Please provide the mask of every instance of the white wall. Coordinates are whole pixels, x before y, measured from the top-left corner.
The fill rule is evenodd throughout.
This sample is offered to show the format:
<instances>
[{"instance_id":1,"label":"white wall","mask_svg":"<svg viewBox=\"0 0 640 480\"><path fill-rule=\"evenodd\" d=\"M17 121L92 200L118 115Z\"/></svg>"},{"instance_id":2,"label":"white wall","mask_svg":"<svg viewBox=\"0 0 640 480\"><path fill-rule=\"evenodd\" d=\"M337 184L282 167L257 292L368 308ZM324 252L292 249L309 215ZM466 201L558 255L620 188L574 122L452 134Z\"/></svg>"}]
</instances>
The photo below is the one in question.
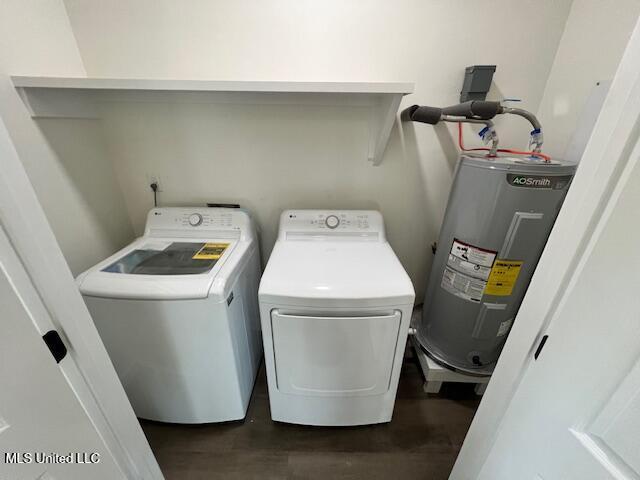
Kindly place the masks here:
<instances>
[{"instance_id":1,"label":"white wall","mask_svg":"<svg viewBox=\"0 0 640 480\"><path fill-rule=\"evenodd\" d=\"M92 76L177 78L367 81L416 81L416 93L404 102L441 105L457 103L465 66L477 64L497 63L495 96L522 97L524 107L537 110L572 1L496 0L482 2L405 0L393 2L386 0L352 1L272 0L268 2L207 0L142 0L134 2L99 2L88 0L65 0L66 5L87 73ZM408 125L403 140L395 128L382 167L373 168L365 161L363 116L354 110L330 108L306 113L294 107L278 109L204 109L197 106L177 112L172 106L146 106L143 113L127 111L124 125L112 117L107 134L134 227L139 233L151 198L145 173L160 175L165 191L160 196L165 203L179 204L217 200L240 200L255 212L263 230L263 251L268 255L275 237L277 215L281 209L302 207L379 208L386 219L390 241L413 279L420 297L431 255L429 245L437 237L455 164L455 150L446 129ZM524 144L529 130L516 119L501 131L502 138Z\"/></svg>"},{"instance_id":2,"label":"white wall","mask_svg":"<svg viewBox=\"0 0 640 480\"><path fill-rule=\"evenodd\" d=\"M585 104L597 82L608 81L612 79L640 12L640 0L574 0L552 69L548 79L538 114L544 128L546 152L558 157L563 157L574 131L578 127Z\"/></svg>"},{"instance_id":3,"label":"white wall","mask_svg":"<svg viewBox=\"0 0 640 480\"><path fill-rule=\"evenodd\" d=\"M188 8L176 0L119 3L78 0L2 2L0 45L0 108L73 272L77 273L132 239L132 223L138 234L151 199L147 180L149 174L161 176L164 204L185 204L216 200L239 201L254 210L263 229L263 250L267 255L274 241L278 211L293 207L379 208L385 216L391 241L421 293L430 257L428 245L437 237L455 162L455 148L447 129L405 124L403 136L395 127L383 166L373 169L364 160L364 113L349 107L306 112L294 108L256 109L184 109L178 116L172 107L148 106L147 112L130 113L121 125L116 114L109 117L106 132L98 122L87 120L40 120L36 129L7 78L7 74L85 75L131 77L245 79L347 80L415 80L417 90L404 103L450 104L456 102L464 65L495 62L498 66L491 98L521 97L525 108L537 110L545 127L546 151L562 156L590 90L597 80L611 78L640 7L639 0L584 0L549 2L495 0L483 3L458 1L442 2L372 0L365 2L274 0L257 4L251 2L191 1ZM524 144L527 127L512 119L499 130L504 143ZM140 134L137 143L122 135L129 127Z\"/></svg>"},{"instance_id":4,"label":"white wall","mask_svg":"<svg viewBox=\"0 0 640 480\"><path fill-rule=\"evenodd\" d=\"M42 121L41 126L45 129L46 139L28 114L9 78L13 74L35 74L69 76L84 76L85 72L62 0L10 0L0 2L0 112L60 245L72 271L75 275L112 252L132 237L131 225L127 215L120 214L124 205L113 169L101 146L98 125L85 121L70 121L66 124Z\"/></svg>"}]
</instances>

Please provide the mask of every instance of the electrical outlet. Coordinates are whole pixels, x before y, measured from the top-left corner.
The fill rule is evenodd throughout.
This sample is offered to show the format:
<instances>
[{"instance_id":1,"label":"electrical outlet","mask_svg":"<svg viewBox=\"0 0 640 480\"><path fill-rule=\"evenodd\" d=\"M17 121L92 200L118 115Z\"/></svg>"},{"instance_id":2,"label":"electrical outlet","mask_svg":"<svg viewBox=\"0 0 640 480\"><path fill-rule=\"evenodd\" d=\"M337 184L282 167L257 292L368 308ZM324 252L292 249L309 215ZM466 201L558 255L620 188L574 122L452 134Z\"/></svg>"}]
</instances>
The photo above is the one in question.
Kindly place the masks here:
<instances>
[{"instance_id":1,"label":"electrical outlet","mask_svg":"<svg viewBox=\"0 0 640 480\"><path fill-rule=\"evenodd\" d=\"M157 193L158 192L162 192L163 190L162 185L163 187L163 183L160 176L152 174L147 173L145 176L146 176L146 185L147 189L152 183L157 183L158 187Z\"/></svg>"}]
</instances>

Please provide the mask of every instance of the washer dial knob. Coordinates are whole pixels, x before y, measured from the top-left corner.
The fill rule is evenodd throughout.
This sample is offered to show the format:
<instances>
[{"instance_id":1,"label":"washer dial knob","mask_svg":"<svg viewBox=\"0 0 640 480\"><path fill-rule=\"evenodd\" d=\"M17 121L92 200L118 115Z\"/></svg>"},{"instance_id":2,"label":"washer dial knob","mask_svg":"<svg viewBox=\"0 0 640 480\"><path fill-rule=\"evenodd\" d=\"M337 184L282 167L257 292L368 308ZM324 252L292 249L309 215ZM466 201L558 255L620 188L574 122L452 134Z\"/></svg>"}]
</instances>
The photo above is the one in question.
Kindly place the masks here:
<instances>
[{"instance_id":1,"label":"washer dial knob","mask_svg":"<svg viewBox=\"0 0 640 480\"><path fill-rule=\"evenodd\" d=\"M330 215L326 217L325 222L326 226L331 229L334 229L338 227L340 223L340 221L338 217L334 215Z\"/></svg>"},{"instance_id":2,"label":"washer dial knob","mask_svg":"<svg viewBox=\"0 0 640 480\"><path fill-rule=\"evenodd\" d=\"M190 225L194 227L198 226L203 223L203 218L201 214L194 213L189 216L188 221Z\"/></svg>"}]
</instances>

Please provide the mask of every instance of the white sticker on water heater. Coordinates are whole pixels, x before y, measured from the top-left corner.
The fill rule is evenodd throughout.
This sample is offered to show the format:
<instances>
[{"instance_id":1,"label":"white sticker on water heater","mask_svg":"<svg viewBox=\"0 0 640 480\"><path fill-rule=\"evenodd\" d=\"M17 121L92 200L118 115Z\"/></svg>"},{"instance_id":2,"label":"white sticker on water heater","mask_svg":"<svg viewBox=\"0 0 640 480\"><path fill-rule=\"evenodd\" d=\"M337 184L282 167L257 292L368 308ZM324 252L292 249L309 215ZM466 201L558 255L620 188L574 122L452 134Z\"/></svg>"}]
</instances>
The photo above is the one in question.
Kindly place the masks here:
<instances>
[{"instance_id":1,"label":"white sticker on water heater","mask_svg":"<svg viewBox=\"0 0 640 480\"><path fill-rule=\"evenodd\" d=\"M445 267L441 283L441 287L447 291L459 297L472 302L479 303L487 283L486 281L458 272L448 267Z\"/></svg>"},{"instance_id":2,"label":"white sticker on water heater","mask_svg":"<svg viewBox=\"0 0 640 480\"><path fill-rule=\"evenodd\" d=\"M488 280L497 252L482 248L454 239L448 257L441 283L441 287L453 294L468 301L475 302L480 302Z\"/></svg>"},{"instance_id":3,"label":"white sticker on water heater","mask_svg":"<svg viewBox=\"0 0 640 480\"><path fill-rule=\"evenodd\" d=\"M463 242L455 238L451 247L440 285L448 292L468 301L478 303L482 298L492 266L498 252L479 247Z\"/></svg>"},{"instance_id":4,"label":"white sticker on water heater","mask_svg":"<svg viewBox=\"0 0 640 480\"><path fill-rule=\"evenodd\" d=\"M463 259L450 253L447 262L447 266L457 271L486 281L489 277L491 271L491 267L483 266Z\"/></svg>"},{"instance_id":5,"label":"white sticker on water heater","mask_svg":"<svg viewBox=\"0 0 640 480\"><path fill-rule=\"evenodd\" d=\"M450 252L450 257L453 257L470 264L479 267L475 270L480 270L481 266L490 270L498 252L482 248L454 239Z\"/></svg>"}]
</instances>

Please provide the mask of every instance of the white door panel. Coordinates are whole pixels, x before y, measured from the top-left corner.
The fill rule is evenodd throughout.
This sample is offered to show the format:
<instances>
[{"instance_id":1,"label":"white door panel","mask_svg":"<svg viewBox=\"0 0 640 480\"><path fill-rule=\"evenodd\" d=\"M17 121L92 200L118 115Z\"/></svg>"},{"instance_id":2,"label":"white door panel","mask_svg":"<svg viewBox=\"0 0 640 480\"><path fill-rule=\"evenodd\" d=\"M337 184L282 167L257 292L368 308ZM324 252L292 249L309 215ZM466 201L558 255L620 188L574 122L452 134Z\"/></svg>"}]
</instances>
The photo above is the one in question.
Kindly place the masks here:
<instances>
[{"instance_id":1,"label":"white door panel","mask_svg":"<svg viewBox=\"0 0 640 480\"><path fill-rule=\"evenodd\" d=\"M547 480L623 480L640 479L640 228L638 213L640 202L640 147L636 145L626 170L621 173L619 181L572 278L564 291L547 329L548 339L538 359L529 366L505 416L499 434L479 477L488 480L541 478Z\"/></svg>"},{"instance_id":2,"label":"white door panel","mask_svg":"<svg viewBox=\"0 0 640 480\"><path fill-rule=\"evenodd\" d=\"M284 315L275 311L271 314L277 388L283 393L319 396L352 396L377 395L386 392L389 386L401 320L401 313L397 311L393 315L354 317L335 317Z\"/></svg>"},{"instance_id":3,"label":"white door panel","mask_svg":"<svg viewBox=\"0 0 640 480\"><path fill-rule=\"evenodd\" d=\"M125 477L99 435L68 381L45 344L36 325L35 311L42 317L46 313L34 290L25 291L24 271L18 272L24 276L19 279L14 278L15 266L19 263L0 226L0 317L2 328L0 339L0 456L0 478L15 479L61 479L70 480L91 478L95 480L117 480ZM99 463L72 464L58 463L36 463L37 454L53 454L65 455L77 453L81 456L73 458L87 462L91 454L99 454ZM68 355L60 363L69 366L73 359ZM46 325L51 319L38 318L38 325ZM18 459L26 463L10 463Z\"/></svg>"},{"instance_id":4,"label":"white door panel","mask_svg":"<svg viewBox=\"0 0 640 480\"><path fill-rule=\"evenodd\" d=\"M633 472L640 472L640 361L637 360L632 369L590 425L581 432L575 431L579 438L587 447L591 447L591 442L595 443L608 457L613 458L619 463L624 462Z\"/></svg>"}]
</instances>

